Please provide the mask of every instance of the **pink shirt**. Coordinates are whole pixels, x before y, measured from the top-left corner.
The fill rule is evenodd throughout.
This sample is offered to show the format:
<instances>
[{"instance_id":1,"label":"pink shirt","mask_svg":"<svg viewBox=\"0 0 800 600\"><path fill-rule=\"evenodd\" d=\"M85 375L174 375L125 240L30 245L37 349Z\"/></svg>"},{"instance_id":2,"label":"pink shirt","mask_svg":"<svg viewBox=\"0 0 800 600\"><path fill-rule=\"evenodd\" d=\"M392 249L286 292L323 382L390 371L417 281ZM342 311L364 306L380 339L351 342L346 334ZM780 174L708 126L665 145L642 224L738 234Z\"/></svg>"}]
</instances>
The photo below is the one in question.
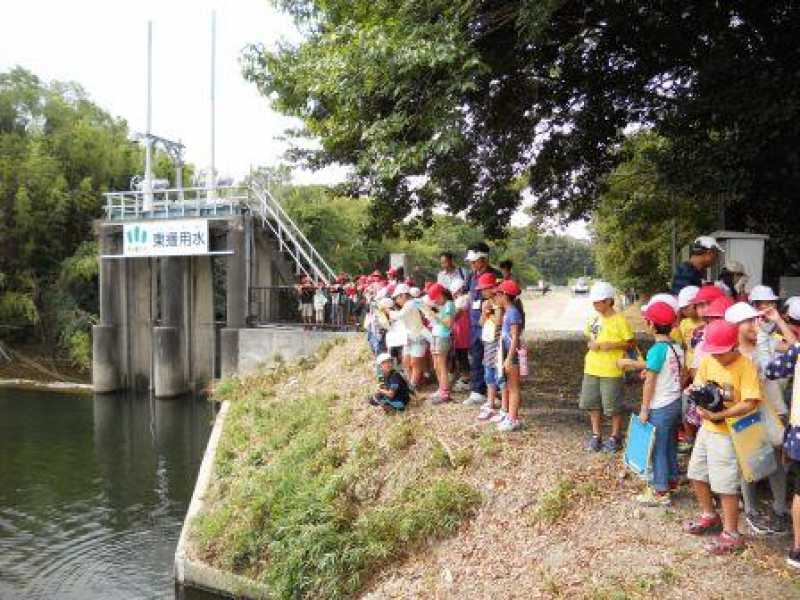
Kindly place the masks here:
<instances>
[{"instance_id":1,"label":"pink shirt","mask_svg":"<svg viewBox=\"0 0 800 600\"><path fill-rule=\"evenodd\" d=\"M454 344L455 349L468 349L470 346L470 321L468 309L462 309L457 311L453 324L452 329Z\"/></svg>"}]
</instances>

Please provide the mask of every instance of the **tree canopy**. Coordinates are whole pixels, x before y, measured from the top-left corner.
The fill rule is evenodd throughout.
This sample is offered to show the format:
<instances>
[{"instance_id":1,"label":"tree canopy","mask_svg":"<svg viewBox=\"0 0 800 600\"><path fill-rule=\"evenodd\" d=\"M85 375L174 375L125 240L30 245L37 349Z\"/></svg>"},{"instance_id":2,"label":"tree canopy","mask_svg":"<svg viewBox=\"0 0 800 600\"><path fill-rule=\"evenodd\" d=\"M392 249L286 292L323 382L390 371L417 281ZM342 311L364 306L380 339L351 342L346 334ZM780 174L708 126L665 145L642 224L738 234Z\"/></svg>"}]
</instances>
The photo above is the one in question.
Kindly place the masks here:
<instances>
[{"instance_id":1,"label":"tree canopy","mask_svg":"<svg viewBox=\"0 0 800 600\"><path fill-rule=\"evenodd\" d=\"M90 101L84 90L78 84L56 82L46 83L24 69L16 68L0 74L0 325L14 328L36 326L42 338L53 348L62 345L81 364L86 364L90 347L89 328L97 311L96 284L97 262L91 222L101 215L102 192L112 189L127 189L130 177L142 168L142 149L129 141L127 123L115 118ZM160 154L155 163L160 176L168 176L167 163Z\"/></svg>"},{"instance_id":2,"label":"tree canopy","mask_svg":"<svg viewBox=\"0 0 800 600\"><path fill-rule=\"evenodd\" d=\"M662 183L688 199L724 208L728 227L759 228L776 237L791 238L779 260L799 255L800 241L787 230L789 199L800 182L800 158L798 154L800 74L800 4L792 0L709 2L620 2L605 0L489 1L397 0L274 0L275 4L292 15L305 34L302 42L273 49L253 45L245 55L244 72L281 111L302 119L303 129L294 133L320 139L319 149L297 149L294 157L316 167L336 162L354 165L354 191L371 193L377 201L371 205L373 233L397 228L408 217L430 224L437 205L482 225L491 236L500 235L520 203L522 189L528 185L535 199L533 211L573 219L590 214L597 206L610 174L625 158L620 148L632 127L651 129L670 143L655 161Z\"/></svg>"}]
</instances>

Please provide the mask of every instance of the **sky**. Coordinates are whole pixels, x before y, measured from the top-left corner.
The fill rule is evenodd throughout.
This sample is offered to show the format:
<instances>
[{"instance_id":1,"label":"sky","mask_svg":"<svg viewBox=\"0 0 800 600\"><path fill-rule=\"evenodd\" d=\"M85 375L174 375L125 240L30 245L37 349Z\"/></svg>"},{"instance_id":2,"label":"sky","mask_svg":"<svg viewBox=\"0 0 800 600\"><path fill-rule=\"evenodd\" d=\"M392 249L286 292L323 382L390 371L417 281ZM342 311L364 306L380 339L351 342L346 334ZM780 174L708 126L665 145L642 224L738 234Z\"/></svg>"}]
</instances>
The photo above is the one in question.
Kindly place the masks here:
<instances>
[{"instance_id":1,"label":"sky","mask_svg":"<svg viewBox=\"0 0 800 600\"><path fill-rule=\"evenodd\" d=\"M285 129L299 123L270 109L268 101L241 74L239 60L243 47L258 42L271 46L282 39L295 40L299 38L290 18L274 10L269 0L69 0L27 0L4 3L0 15L0 71L20 65L46 80L74 81L82 85L93 101L114 115L126 119L132 132L146 131L146 48L148 19L153 21L153 133L186 144L186 160L204 169L210 162L210 27L212 9L217 12L216 165L221 176L243 177L252 166L277 164L287 148L287 142L280 139ZM334 183L344 178L343 168L333 168L315 173L295 172L296 183ZM566 232L577 237L587 237L584 223L571 225ZM521 213L515 221L521 225L525 220Z\"/></svg>"}]
</instances>

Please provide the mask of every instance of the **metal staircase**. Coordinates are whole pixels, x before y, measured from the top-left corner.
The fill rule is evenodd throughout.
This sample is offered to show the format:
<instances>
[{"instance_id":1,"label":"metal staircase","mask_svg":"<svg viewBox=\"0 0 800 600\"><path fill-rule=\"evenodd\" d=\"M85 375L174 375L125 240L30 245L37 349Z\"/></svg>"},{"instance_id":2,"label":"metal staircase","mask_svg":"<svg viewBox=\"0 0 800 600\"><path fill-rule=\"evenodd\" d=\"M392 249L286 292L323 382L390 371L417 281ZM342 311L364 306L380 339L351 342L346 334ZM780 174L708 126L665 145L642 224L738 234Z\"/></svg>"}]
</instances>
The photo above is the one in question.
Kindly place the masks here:
<instances>
[{"instance_id":1,"label":"metal staircase","mask_svg":"<svg viewBox=\"0 0 800 600\"><path fill-rule=\"evenodd\" d=\"M252 194L251 209L262 221L263 227L271 232L278 244L278 251L287 253L301 272L309 277L316 283L321 282L328 286L337 275L302 232L265 185L260 182L252 182L250 188Z\"/></svg>"}]
</instances>

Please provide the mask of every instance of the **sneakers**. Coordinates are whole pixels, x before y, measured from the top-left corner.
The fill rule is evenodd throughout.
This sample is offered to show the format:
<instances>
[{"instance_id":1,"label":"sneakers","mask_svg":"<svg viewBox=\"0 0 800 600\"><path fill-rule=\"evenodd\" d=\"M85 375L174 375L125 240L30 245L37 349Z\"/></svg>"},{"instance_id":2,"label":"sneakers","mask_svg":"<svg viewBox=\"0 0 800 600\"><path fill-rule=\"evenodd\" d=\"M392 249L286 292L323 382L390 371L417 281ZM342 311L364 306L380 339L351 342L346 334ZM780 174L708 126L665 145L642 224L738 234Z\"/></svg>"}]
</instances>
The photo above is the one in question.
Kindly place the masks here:
<instances>
[{"instance_id":1,"label":"sneakers","mask_svg":"<svg viewBox=\"0 0 800 600\"><path fill-rule=\"evenodd\" d=\"M479 413L477 416L477 420L482 421L487 421L494 417L496 413L494 409L486 404L482 405Z\"/></svg>"},{"instance_id":2,"label":"sneakers","mask_svg":"<svg viewBox=\"0 0 800 600\"><path fill-rule=\"evenodd\" d=\"M490 417L490 422L495 423L499 423L505 420L507 416L507 412L502 409L500 409L495 412L494 416Z\"/></svg>"},{"instance_id":3,"label":"sneakers","mask_svg":"<svg viewBox=\"0 0 800 600\"><path fill-rule=\"evenodd\" d=\"M449 394L443 394L439 391L438 391L431 394L428 398L428 403L432 405L436 405L446 403L450 401Z\"/></svg>"},{"instance_id":4,"label":"sneakers","mask_svg":"<svg viewBox=\"0 0 800 600\"><path fill-rule=\"evenodd\" d=\"M788 554L786 561L788 565L796 569L800 569L800 548L793 548Z\"/></svg>"},{"instance_id":5,"label":"sneakers","mask_svg":"<svg viewBox=\"0 0 800 600\"><path fill-rule=\"evenodd\" d=\"M751 530L757 535L768 535L773 533L770 521L767 515L757 512L745 513L745 519Z\"/></svg>"},{"instance_id":6,"label":"sneakers","mask_svg":"<svg viewBox=\"0 0 800 600\"><path fill-rule=\"evenodd\" d=\"M486 396L477 392L473 391L462 404L466 405L479 406L486 402L487 400Z\"/></svg>"},{"instance_id":7,"label":"sneakers","mask_svg":"<svg viewBox=\"0 0 800 600\"><path fill-rule=\"evenodd\" d=\"M470 384L468 381L464 381L459 378L454 384L452 389L456 392L466 392L470 390Z\"/></svg>"},{"instance_id":8,"label":"sneakers","mask_svg":"<svg viewBox=\"0 0 800 600\"><path fill-rule=\"evenodd\" d=\"M599 452L602 448L602 442L601 437L593 434L586 444L586 449L593 452Z\"/></svg>"},{"instance_id":9,"label":"sneakers","mask_svg":"<svg viewBox=\"0 0 800 600\"><path fill-rule=\"evenodd\" d=\"M746 546L744 536L737 533L731 534L727 532L723 532L719 536L712 538L710 542L705 545L704 549L708 552L715 555L723 555L732 553L743 550Z\"/></svg>"},{"instance_id":10,"label":"sneakers","mask_svg":"<svg viewBox=\"0 0 800 600\"><path fill-rule=\"evenodd\" d=\"M683 531L695 535L703 535L710 532L721 531L722 527L722 521L718 513L713 515L700 515L694 519L683 524Z\"/></svg>"},{"instance_id":11,"label":"sneakers","mask_svg":"<svg viewBox=\"0 0 800 600\"><path fill-rule=\"evenodd\" d=\"M775 535L783 535L789 531L789 518L788 514L779 514L773 511L770 518L770 528Z\"/></svg>"},{"instance_id":12,"label":"sneakers","mask_svg":"<svg viewBox=\"0 0 800 600\"><path fill-rule=\"evenodd\" d=\"M648 486L644 492L635 497L637 502L641 505L649 507L667 507L671 505L671 497L669 492L657 492L652 488Z\"/></svg>"},{"instance_id":13,"label":"sneakers","mask_svg":"<svg viewBox=\"0 0 800 600\"><path fill-rule=\"evenodd\" d=\"M605 442L602 447L602 450L607 453L614 453L620 450L621 445L621 441L618 437L614 436L610 436Z\"/></svg>"},{"instance_id":14,"label":"sneakers","mask_svg":"<svg viewBox=\"0 0 800 600\"><path fill-rule=\"evenodd\" d=\"M497 430L501 432L511 432L520 430L522 427L522 422L518 419L513 419L507 415L504 419L497 424Z\"/></svg>"}]
</instances>

